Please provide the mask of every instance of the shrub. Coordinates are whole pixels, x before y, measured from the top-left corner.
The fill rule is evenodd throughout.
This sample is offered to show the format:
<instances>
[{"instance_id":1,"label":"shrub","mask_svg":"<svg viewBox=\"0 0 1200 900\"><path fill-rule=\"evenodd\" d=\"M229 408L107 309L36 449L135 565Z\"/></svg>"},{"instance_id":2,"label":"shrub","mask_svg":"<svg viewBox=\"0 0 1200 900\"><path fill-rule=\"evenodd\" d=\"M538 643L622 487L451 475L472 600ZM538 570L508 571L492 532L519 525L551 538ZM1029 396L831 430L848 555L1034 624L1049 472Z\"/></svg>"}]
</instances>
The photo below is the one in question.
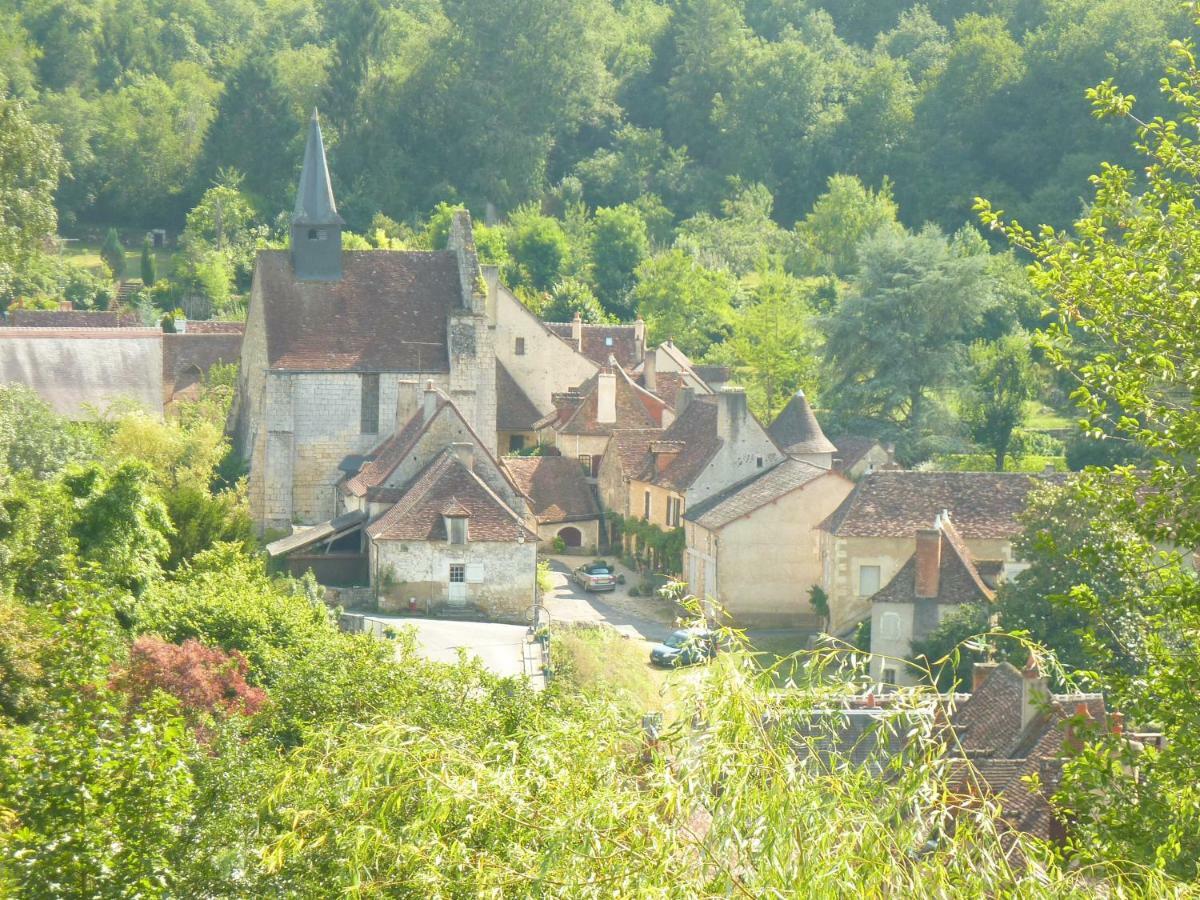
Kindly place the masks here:
<instances>
[{"instance_id":1,"label":"shrub","mask_svg":"<svg viewBox=\"0 0 1200 900\"><path fill-rule=\"evenodd\" d=\"M194 639L185 640L182 644L173 644L151 635L142 635L133 642L128 666L117 672L110 681L110 686L127 693L135 704L140 706L158 689L177 698L185 712L213 715L254 715L266 701L266 692L247 683L248 664L244 656L236 651L229 653L205 645Z\"/></svg>"}]
</instances>

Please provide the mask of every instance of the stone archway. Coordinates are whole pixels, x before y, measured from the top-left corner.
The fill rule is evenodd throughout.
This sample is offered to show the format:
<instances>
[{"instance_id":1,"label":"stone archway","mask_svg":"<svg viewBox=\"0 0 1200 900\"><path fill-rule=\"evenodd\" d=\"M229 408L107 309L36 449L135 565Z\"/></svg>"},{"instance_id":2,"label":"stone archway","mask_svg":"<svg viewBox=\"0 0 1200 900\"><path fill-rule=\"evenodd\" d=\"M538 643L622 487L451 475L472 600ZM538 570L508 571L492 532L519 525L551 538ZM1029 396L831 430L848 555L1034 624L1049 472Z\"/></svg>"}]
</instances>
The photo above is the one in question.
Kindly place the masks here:
<instances>
[{"instance_id":1,"label":"stone archway","mask_svg":"<svg viewBox=\"0 0 1200 900\"><path fill-rule=\"evenodd\" d=\"M582 535L579 529L572 526L562 528L558 533L557 537L561 538L567 548L579 548L582 544Z\"/></svg>"}]
</instances>

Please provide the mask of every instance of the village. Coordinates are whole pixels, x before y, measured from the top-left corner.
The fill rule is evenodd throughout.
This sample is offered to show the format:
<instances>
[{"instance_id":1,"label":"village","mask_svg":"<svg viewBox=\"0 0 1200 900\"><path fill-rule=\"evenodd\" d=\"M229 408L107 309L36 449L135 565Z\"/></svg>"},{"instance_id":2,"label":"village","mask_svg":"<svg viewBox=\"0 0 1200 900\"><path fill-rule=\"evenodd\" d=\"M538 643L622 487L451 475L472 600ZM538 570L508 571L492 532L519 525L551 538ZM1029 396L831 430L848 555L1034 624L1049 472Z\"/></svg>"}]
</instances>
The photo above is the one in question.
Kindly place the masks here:
<instances>
[{"instance_id":1,"label":"village","mask_svg":"<svg viewBox=\"0 0 1200 900\"><path fill-rule=\"evenodd\" d=\"M186 322L173 334L123 321L118 312L17 311L0 331L0 378L30 385L62 413L78 416L123 397L158 415L195 393L215 364L238 364L237 390L229 425L235 448L247 464L249 513L275 569L299 577L311 572L352 628L382 633L411 621L434 658L453 659L459 646L481 654L498 673L546 681L546 660L533 641L555 621L598 623L652 643L664 640L682 619L699 614L706 625L766 634L786 652L869 636L867 678L833 743L853 756L878 758L860 746L874 718L887 714L892 691L922 680L912 649L957 608L991 601L998 585L1025 567L1012 548L1030 492L1065 476L1049 473L905 471L891 447L852 433L829 439L802 390L769 422L759 422L727 366L694 364L671 340L649 344L644 323L543 322L503 285L497 267L479 264L469 214L454 213L445 251L346 251L316 113L309 127L287 250L262 250L256 257L247 323ZM1081 717L1122 731L1098 694L1055 694L1033 654L1023 672L1006 662L980 662L952 708L959 749L1022 831L1061 840L1063 826L1025 776L1036 774L1053 788L1064 743ZM605 601L573 568L603 562ZM1135 735L1140 747L1159 736Z\"/></svg>"}]
</instances>

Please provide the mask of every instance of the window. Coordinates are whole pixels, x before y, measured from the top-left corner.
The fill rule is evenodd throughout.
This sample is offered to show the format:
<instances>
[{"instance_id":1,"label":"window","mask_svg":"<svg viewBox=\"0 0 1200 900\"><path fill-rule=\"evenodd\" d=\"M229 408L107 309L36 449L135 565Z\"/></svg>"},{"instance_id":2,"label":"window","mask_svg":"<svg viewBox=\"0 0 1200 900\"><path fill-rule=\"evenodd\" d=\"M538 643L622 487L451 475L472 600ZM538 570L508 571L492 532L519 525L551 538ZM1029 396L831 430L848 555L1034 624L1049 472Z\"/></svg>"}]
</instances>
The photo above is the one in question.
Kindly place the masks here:
<instances>
[{"instance_id":1,"label":"window","mask_svg":"<svg viewBox=\"0 0 1200 900\"><path fill-rule=\"evenodd\" d=\"M670 527L677 527L680 525L682 500L674 497L669 497L667 504L667 525Z\"/></svg>"},{"instance_id":2,"label":"window","mask_svg":"<svg viewBox=\"0 0 1200 900\"><path fill-rule=\"evenodd\" d=\"M858 595L861 597L867 597L876 593L880 587L880 566L876 565L863 565L859 567L859 584Z\"/></svg>"},{"instance_id":3,"label":"window","mask_svg":"<svg viewBox=\"0 0 1200 900\"><path fill-rule=\"evenodd\" d=\"M580 454L578 458L579 463L588 475L592 475L592 456L587 454Z\"/></svg>"},{"instance_id":4,"label":"window","mask_svg":"<svg viewBox=\"0 0 1200 900\"><path fill-rule=\"evenodd\" d=\"M897 640L900 636L900 616L894 612L884 612L880 618L880 636L885 639L892 640Z\"/></svg>"},{"instance_id":5,"label":"window","mask_svg":"<svg viewBox=\"0 0 1200 900\"><path fill-rule=\"evenodd\" d=\"M450 564L449 569L449 583L466 583L466 568L465 564Z\"/></svg>"},{"instance_id":6,"label":"window","mask_svg":"<svg viewBox=\"0 0 1200 900\"><path fill-rule=\"evenodd\" d=\"M644 517L646 521L650 521L651 511L651 493L648 489L644 494Z\"/></svg>"},{"instance_id":7,"label":"window","mask_svg":"<svg viewBox=\"0 0 1200 900\"><path fill-rule=\"evenodd\" d=\"M763 468L764 464L764 459L760 456L756 458L756 464L757 468Z\"/></svg>"},{"instance_id":8,"label":"window","mask_svg":"<svg viewBox=\"0 0 1200 900\"><path fill-rule=\"evenodd\" d=\"M605 336L605 347L613 347L613 338L610 336Z\"/></svg>"},{"instance_id":9,"label":"window","mask_svg":"<svg viewBox=\"0 0 1200 900\"><path fill-rule=\"evenodd\" d=\"M525 337L515 337L515 347L514 349L515 355L525 355Z\"/></svg>"},{"instance_id":10,"label":"window","mask_svg":"<svg viewBox=\"0 0 1200 900\"><path fill-rule=\"evenodd\" d=\"M881 680L884 685L896 685L896 668L884 668L882 671L882 675Z\"/></svg>"},{"instance_id":11,"label":"window","mask_svg":"<svg viewBox=\"0 0 1200 900\"><path fill-rule=\"evenodd\" d=\"M380 377L378 373L363 373L361 377L360 431L364 434L377 434L379 429L379 411L380 399L379 395Z\"/></svg>"},{"instance_id":12,"label":"window","mask_svg":"<svg viewBox=\"0 0 1200 900\"><path fill-rule=\"evenodd\" d=\"M467 526L468 528L468 520L464 517L457 516L453 517L447 517L447 528L450 544L462 545L467 543L468 539Z\"/></svg>"},{"instance_id":13,"label":"window","mask_svg":"<svg viewBox=\"0 0 1200 900\"><path fill-rule=\"evenodd\" d=\"M525 435L516 434L509 437L509 452L519 452L525 448Z\"/></svg>"},{"instance_id":14,"label":"window","mask_svg":"<svg viewBox=\"0 0 1200 900\"><path fill-rule=\"evenodd\" d=\"M317 229L313 228L308 230L307 236L308 240L318 240L319 233Z\"/></svg>"}]
</instances>

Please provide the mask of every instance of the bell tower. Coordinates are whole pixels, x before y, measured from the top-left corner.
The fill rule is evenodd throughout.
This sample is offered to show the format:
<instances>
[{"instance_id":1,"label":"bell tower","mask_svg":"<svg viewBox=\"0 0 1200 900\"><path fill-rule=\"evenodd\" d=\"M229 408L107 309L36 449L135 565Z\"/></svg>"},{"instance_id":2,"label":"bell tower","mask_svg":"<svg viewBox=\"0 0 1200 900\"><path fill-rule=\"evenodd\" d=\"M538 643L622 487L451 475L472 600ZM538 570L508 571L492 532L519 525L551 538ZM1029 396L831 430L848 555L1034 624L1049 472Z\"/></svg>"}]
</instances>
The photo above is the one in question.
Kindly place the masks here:
<instances>
[{"instance_id":1,"label":"bell tower","mask_svg":"<svg viewBox=\"0 0 1200 900\"><path fill-rule=\"evenodd\" d=\"M333 281L342 277L342 228L344 221L337 212L329 175L317 111L314 109L309 128L291 228L291 256L294 273L298 280Z\"/></svg>"}]
</instances>

